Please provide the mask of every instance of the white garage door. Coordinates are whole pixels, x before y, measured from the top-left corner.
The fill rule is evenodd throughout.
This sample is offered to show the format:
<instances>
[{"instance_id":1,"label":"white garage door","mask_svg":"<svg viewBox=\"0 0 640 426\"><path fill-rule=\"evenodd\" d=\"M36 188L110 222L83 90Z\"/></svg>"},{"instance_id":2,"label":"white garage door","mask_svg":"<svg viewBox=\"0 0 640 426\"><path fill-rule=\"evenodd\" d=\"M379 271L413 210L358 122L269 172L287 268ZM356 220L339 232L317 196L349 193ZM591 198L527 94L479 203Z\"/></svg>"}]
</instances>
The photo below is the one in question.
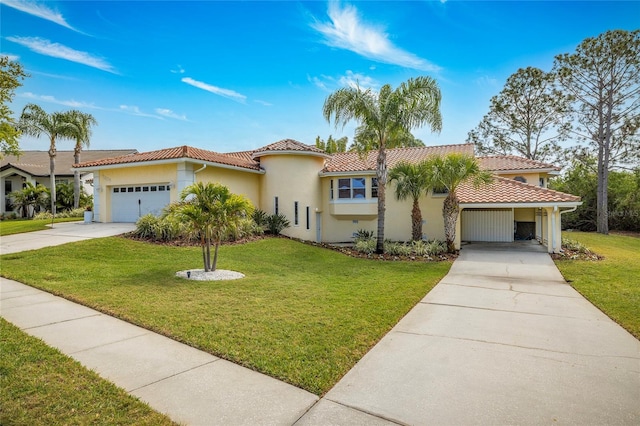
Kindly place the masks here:
<instances>
[{"instance_id":1,"label":"white garage door","mask_svg":"<svg viewBox=\"0 0 640 426\"><path fill-rule=\"evenodd\" d=\"M514 217L512 209L466 209L462 211L461 224L461 241L503 242L512 242L514 234Z\"/></svg>"},{"instance_id":2,"label":"white garage door","mask_svg":"<svg viewBox=\"0 0 640 426\"><path fill-rule=\"evenodd\" d=\"M138 218L149 213L159 216L163 208L169 204L170 200L170 193L168 184L151 184L149 185L124 185L111 188L111 222L136 222Z\"/></svg>"}]
</instances>

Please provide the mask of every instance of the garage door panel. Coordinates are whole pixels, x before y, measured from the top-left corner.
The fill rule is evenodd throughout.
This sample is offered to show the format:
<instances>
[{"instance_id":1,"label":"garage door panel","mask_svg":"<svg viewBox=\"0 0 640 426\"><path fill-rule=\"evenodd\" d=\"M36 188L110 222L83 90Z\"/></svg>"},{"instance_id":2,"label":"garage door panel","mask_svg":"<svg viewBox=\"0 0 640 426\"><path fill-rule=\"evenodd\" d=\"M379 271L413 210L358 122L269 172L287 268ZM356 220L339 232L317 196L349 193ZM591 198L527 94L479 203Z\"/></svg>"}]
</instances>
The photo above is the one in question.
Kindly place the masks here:
<instances>
[{"instance_id":1,"label":"garage door panel","mask_svg":"<svg viewBox=\"0 0 640 426\"><path fill-rule=\"evenodd\" d=\"M170 193L168 185L164 184L155 184L151 185L124 185L111 188L111 222L136 222L141 217L150 213L156 215L160 215L163 208L169 204L170 200Z\"/></svg>"},{"instance_id":2,"label":"garage door panel","mask_svg":"<svg viewBox=\"0 0 640 426\"><path fill-rule=\"evenodd\" d=\"M509 209L496 210L486 209L482 210L466 209L462 211L462 222L461 237L462 241L502 242L513 242L513 229L514 219L513 210Z\"/></svg>"}]
</instances>

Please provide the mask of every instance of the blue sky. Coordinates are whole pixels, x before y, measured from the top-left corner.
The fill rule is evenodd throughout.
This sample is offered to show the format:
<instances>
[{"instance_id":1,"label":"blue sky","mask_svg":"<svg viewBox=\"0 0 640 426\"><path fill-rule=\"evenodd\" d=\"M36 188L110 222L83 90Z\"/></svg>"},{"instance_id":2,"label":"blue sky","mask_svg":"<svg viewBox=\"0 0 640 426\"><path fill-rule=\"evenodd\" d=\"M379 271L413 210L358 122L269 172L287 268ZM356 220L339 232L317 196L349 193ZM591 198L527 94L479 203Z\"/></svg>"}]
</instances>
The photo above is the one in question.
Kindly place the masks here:
<instances>
[{"instance_id":1,"label":"blue sky","mask_svg":"<svg viewBox=\"0 0 640 426\"><path fill-rule=\"evenodd\" d=\"M325 97L332 91L355 82L376 89L387 83L395 86L409 78L425 74L438 80L442 93L443 130L437 135L424 128L413 132L428 145L461 143L487 112L490 98L501 90L507 77L522 67L535 66L549 71L555 54L572 52L582 40L610 29L637 29L640 25L640 1L613 2L497 1L326 2L266 1L205 1L183 2L159 1L30 1L0 0L0 52L20 61L31 75L17 91L12 107L17 116L25 104L35 102L49 112L75 108L93 114L99 122L91 141L91 149L133 148L143 151L186 145L222 152L254 149L287 137L313 145L316 136L353 137L354 124L339 130L324 120L321 110ZM22 138L21 149L48 149L47 139ZM72 149L72 142L60 141L57 149Z\"/></svg>"}]
</instances>

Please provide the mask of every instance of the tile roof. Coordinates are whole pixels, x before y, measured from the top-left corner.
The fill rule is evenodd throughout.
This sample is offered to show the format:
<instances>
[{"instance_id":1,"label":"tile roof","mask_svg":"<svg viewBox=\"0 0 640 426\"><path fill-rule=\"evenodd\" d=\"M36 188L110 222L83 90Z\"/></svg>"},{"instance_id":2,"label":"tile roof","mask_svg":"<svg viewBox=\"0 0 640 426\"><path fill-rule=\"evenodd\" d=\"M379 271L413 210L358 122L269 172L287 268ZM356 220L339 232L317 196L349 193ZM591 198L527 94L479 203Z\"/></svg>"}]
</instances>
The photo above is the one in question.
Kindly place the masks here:
<instances>
[{"instance_id":1,"label":"tile roof","mask_svg":"<svg viewBox=\"0 0 640 426\"><path fill-rule=\"evenodd\" d=\"M456 144L452 145L432 146L420 147L387 149L387 167L391 168L400 161L417 162L425 159L431 156L442 155L453 153L461 153L473 156L474 152L474 148L473 144ZM332 155L322 171L323 173L342 172L374 171L376 167L377 151L371 151L367 153L366 157L362 157L356 152L337 153Z\"/></svg>"},{"instance_id":2,"label":"tile roof","mask_svg":"<svg viewBox=\"0 0 640 426\"><path fill-rule=\"evenodd\" d=\"M478 204L489 203L528 203L551 202L576 202L580 201L580 197L541 187L529 184L523 183L510 179L494 176L494 180L492 183L475 188L471 183L463 183L456 192L460 203Z\"/></svg>"},{"instance_id":3,"label":"tile roof","mask_svg":"<svg viewBox=\"0 0 640 426\"><path fill-rule=\"evenodd\" d=\"M25 151L18 157L11 155L6 155L0 162L0 169L4 170L12 167L20 170L33 176L49 176L49 158L48 151ZM93 162L108 158L125 155L138 152L134 149L122 149L120 150L83 150L81 154L81 161L86 162ZM56 172L57 176L73 175L72 167L74 163L74 151L70 150L58 150L56 157Z\"/></svg>"},{"instance_id":4,"label":"tile roof","mask_svg":"<svg viewBox=\"0 0 640 426\"><path fill-rule=\"evenodd\" d=\"M312 145L308 145L292 139L284 139L277 142L268 145L253 151L253 158L261 156L257 154L261 154L271 152L294 151L301 152L306 152L319 154L328 155L326 152Z\"/></svg>"},{"instance_id":5,"label":"tile roof","mask_svg":"<svg viewBox=\"0 0 640 426\"><path fill-rule=\"evenodd\" d=\"M133 154L105 159L97 161L80 163L79 167L94 167L111 165L135 163L187 158L195 160L204 161L254 170L260 170L260 164L250 159L248 155L238 155L242 153L228 154L223 154L187 146L181 146L172 148Z\"/></svg>"},{"instance_id":6,"label":"tile roof","mask_svg":"<svg viewBox=\"0 0 640 426\"><path fill-rule=\"evenodd\" d=\"M506 155L502 156L491 156L477 157L477 158L482 168L493 171L519 170L530 170L549 169L559 171L561 168L551 164L512 155Z\"/></svg>"}]
</instances>

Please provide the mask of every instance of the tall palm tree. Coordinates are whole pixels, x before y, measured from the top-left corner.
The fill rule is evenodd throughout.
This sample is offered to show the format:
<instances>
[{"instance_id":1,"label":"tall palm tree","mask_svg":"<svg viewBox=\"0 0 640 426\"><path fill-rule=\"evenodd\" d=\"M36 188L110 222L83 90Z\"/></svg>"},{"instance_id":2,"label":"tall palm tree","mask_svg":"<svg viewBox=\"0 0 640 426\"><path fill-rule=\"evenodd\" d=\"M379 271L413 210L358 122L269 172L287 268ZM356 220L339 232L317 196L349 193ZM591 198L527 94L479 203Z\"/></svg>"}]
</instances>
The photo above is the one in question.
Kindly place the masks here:
<instances>
[{"instance_id":1,"label":"tall palm tree","mask_svg":"<svg viewBox=\"0 0 640 426\"><path fill-rule=\"evenodd\" d=\"M217 267L218 251L220 243L232 228L240 226L243 219L252 215L253 207L248 199L242 196L231 193L228 188L220 184L210 182L206 183L199 182L186 187L181 194L182 204L176 210L176 214L186 222L192 229L200 234L203 259L205 272L215 271ZM215 250L213 262L211 262L210 246L215 243Z\"/></svg>"},{"instance_id":2,"label":"tall palm tree","mask_svg":"<svg viewBox=\"0 0 640 426\"><path fill-rule=\"evenodd\" d=\"M378 182L378 217L376 253L384 253L385 187L387 179L386 147L391 135L410 133L411 129L428 124L433 131L440 131L442 123L440 109L441 93L435 80L429 77L418 77L404 82L394 90L389 84L382 86L378 94L369 89L365 90L357 86L339 89L328 96L323 107L323 115L327 121L334 120L336 126L340 125L344 127L351 119L355 120L369 132L373 134L378 153L376 171Z\"/></svg>"},{"instance_id":3,"label":"tall palm tree","mask_svg":"<svg viewBox=\"0 0 640 426\"><path fill-rule=\"evenodd\" d=\"M27 104L23 109L19 122L19 127L22 132L30 136L38 137L42 134L49 136L50 145L48 153L50 160L50 177L51 183L50 187L51 197L51 213L55 217L56 209L56 188L55 175L56 139L63 138L69 139L73 137L74 126L70 123L67 113L59 112L48 114L40 107L34 104Z\"/></svg>"},{"instance_id":4,"label":"tall palm tree","mask_svg":"<svg viewBox=\"0 0 640 426\"><path fill-rule=\"evenodd\" d=\"M91 135L92 131L92 127L98 124L97 120L90 114L75 110L68 111L68 121L74 125L73 132L73 138L76 142L74 149L74 164L80 163L81 152L84 146L85 147L89 148ZM73 208L76 209L79 207L80 195L80 174L78 170L74 169L74 191Z\"/></svg>"},{"instance_id":5,"label":"tall palm tree","mask_svg":"<svg viewBox=\"0 0 640 426\"><path fill-rule=\"evenodd\" d=\"M490 183L493 179L492 175L488 172L481 169L476 159L471 156L457 153L453 153L445 156L438 156L427 160L428 181L430 187L442 189L446 191L447 195L443 203L443 215L447 248L450 253L455 252L455 239L456 225L459 213L459 201L455 192L463 182L471 182L476 188L483 184Z\"/></svg>"},{"instance_id":6,"label":"tall palm tree","mask_svg":"<svg viewBox=\"0 0 640 426\"><path fill-rule=\"evenodd\" d=\"M411 198L412 202L411 220L412 224L412 240L417 241L422 238L422 214L419 205L419 199L429 191L428 169L426 161L418 163L400 162L389 170L389 181L396 183L395 195L397 200L402 201Z\"/></svg>"}]
</instances>

